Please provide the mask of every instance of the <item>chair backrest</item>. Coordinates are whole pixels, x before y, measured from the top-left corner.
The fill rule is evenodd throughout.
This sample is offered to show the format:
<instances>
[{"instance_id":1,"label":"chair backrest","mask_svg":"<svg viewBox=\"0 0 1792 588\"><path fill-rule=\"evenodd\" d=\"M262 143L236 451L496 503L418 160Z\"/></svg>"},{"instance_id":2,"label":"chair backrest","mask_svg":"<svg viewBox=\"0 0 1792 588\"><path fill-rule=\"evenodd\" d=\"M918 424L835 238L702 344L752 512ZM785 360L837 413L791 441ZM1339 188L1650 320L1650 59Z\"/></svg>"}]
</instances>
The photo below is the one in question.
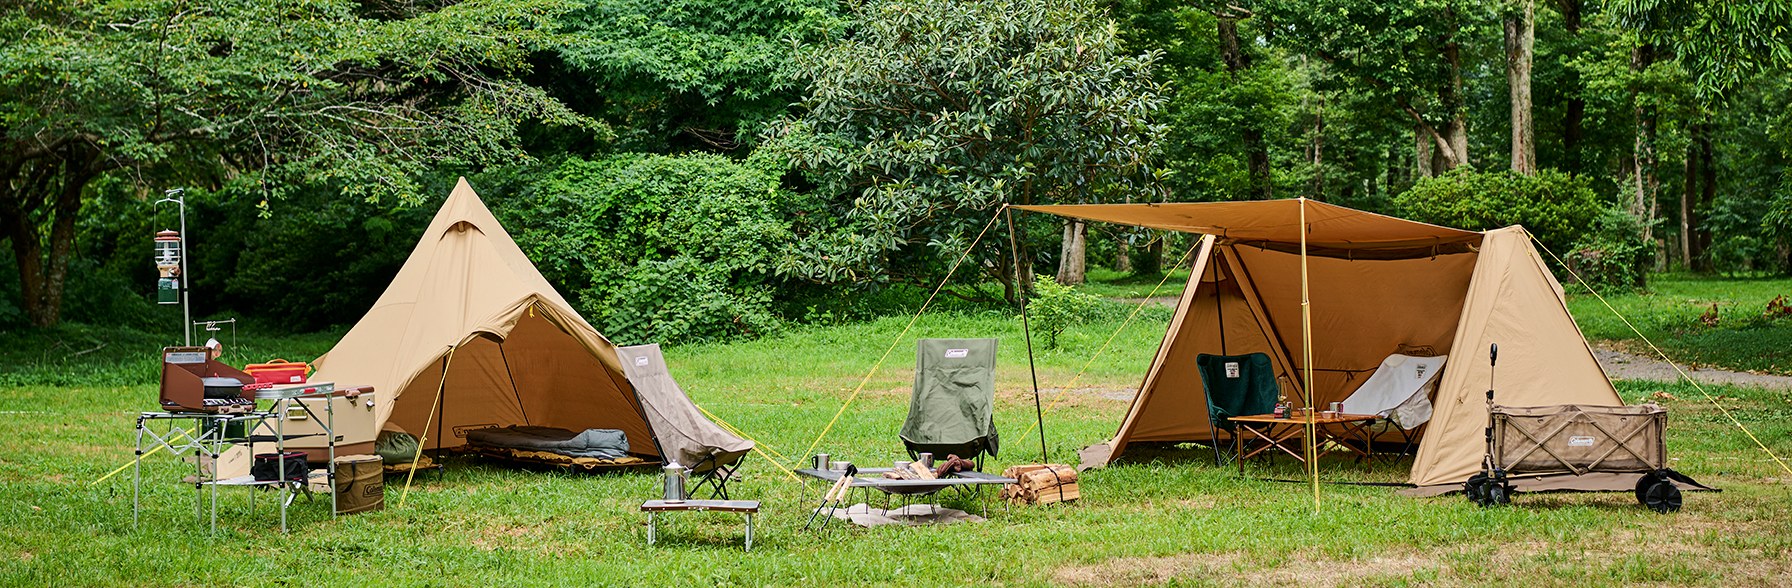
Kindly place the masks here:
<instances>
[{"instance_id":1,"label":"chair backrest","mask_svg":"<svg viewBox=\"0 0 1792 588\"><path fill-rule=\"evenodd\" d=\"M954 453L963 459L976 459L980 454L997 455L999 439L993 418L994 392L994 374L997 346L997 339L919 339L917 343L917 365L910 408L899 435L910 453L929 452L941 460Z\"/></svg>"},{"instance_id":2,"label":"chair backrest","mask_svg":"<svg viewBox=\"0 0 1792 588\"><path fill-rule=\"evenodd\" d=\"M1197 356L1196 363L1206 395L1208 410L1214 426L1230 431L1235 430L1234 425L1228 421L1228 417L1267 414L1272 412L1279 392L1273 362L1266 353L1252 353L1234 356L1203 354Z\"/></svg>"}]
</instances>

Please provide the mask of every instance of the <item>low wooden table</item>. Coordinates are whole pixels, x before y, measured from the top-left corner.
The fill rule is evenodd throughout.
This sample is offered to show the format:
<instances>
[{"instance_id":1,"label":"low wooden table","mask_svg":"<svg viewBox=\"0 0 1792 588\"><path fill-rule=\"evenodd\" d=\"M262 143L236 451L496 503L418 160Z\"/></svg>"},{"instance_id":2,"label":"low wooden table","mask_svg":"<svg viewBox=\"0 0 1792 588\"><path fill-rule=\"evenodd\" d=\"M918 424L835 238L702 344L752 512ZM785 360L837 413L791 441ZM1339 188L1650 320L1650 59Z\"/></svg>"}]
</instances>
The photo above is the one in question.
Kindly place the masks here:
<instances>
[{"instance_id":1,"label":"low wooden table","mask_svg":"<svg viewBox=\"0 0 1792 588\"><path fill-rule=\"evenodd\" d=\"M1271 449L1279 449L1299 461L1305 462L1304 452L1287 447L1286 442L1295 439L1305 440L1307 417L1301 416L1279 418L1272 415L1235 416L1227 419L1245 430L1234 434L1235 450L1241 473L1244 471L1244 461ZM1327 416L1318 413L1312 416L1315 437L1316 458L1331 452L1324 442L1332 441L1364 457L1368 457L1369 437L1367 428L1379 418L1375 415L1341 414ZM1264 444L1246 453L1245 432L1249 433ZM1363 442L1362 450L1352 445L1350 441Z\"/></svg>"},{"instance_id":2,"label":"low wooden table","mask_svg":"<svg viewBox=\"0 0 1792 588\"><path fill-rule=\"evenodd\" d=\"M648 545L654 544L657 537L657 522L655 516L659 512L702 511L735 512L744 514L746 523L745 550L750 551L753 537L752 518L758 511L761 504L757 501L702 500L686 500L678 502L671 502L663 500L648 500L641 505L640 510L649 513L649 522Z\"/></svg>"}]
</instances>

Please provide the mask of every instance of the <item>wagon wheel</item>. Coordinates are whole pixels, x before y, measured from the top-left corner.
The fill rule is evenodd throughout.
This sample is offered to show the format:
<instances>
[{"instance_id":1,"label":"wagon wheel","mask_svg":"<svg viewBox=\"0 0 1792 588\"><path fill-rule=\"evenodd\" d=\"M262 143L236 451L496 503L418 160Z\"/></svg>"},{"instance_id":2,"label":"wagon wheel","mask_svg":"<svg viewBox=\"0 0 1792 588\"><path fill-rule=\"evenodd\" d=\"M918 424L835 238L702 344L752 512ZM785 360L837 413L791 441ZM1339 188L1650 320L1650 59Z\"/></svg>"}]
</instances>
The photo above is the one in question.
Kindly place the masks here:
<instances>
[{"instance_id":1,"label":"wagon wheel","mask_svg":"<svg viewBox=\"0 0 1792 588\"><path fill-rule=\"evenodd\" d=\"M1658 473L1650 473L1645 475L1639 480L1636 493L1639 503L1645 507L1660 513L1668 513L1678 511L1682 505L1682 496L1680 490L1665 476Z\"/></svg>"},{"instance_id":2,"label":"wagon wheel","mask_svg":"<svg viewBox=\"0 0 1792 588\"><path fill-rule=\"evenodd\" d=\"M1509 504L1512 487L1502 483L1489 483L1486 488L1486 504L1492 506L1496 506Z\"/></svg>"},{"instance_id":3,"label":"wagon wheel","mask_svg":"<svg viewBox=\"0 0 1792 588\"><path fill-rule=\"evenodd\" d=\"M1482 506L1487 506L1486 497L1486 488L1488 483L1487 476L1483 473L1478 473L1467 480L1464 484L1464 495L1474 504Z\"/></svg>"}]
</instances>

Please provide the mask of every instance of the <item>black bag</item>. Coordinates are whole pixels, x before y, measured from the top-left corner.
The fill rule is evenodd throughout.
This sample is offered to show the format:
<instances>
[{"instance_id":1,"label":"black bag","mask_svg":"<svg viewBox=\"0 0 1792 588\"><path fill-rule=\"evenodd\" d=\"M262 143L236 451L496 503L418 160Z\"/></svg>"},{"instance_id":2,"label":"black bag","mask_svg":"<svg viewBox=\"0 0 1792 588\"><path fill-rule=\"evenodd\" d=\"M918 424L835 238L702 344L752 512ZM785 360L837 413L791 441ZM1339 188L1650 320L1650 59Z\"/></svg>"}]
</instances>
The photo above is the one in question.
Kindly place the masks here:
<instances>
[{"instance_id":1,"label":"black bag","mask_svg":"<svg viewBox=\"0 0 1792 588\"><path fill-rule=\"evenodd\" d=\"M273 481L280 479L291 481L305 481L309 474L309 467L306 461L306 452L288 451L283 454L279 453L254 454L250 472L256 481ZM280 475L282 462L284 462L285 476Z\"/></svg>"}]
</instances>

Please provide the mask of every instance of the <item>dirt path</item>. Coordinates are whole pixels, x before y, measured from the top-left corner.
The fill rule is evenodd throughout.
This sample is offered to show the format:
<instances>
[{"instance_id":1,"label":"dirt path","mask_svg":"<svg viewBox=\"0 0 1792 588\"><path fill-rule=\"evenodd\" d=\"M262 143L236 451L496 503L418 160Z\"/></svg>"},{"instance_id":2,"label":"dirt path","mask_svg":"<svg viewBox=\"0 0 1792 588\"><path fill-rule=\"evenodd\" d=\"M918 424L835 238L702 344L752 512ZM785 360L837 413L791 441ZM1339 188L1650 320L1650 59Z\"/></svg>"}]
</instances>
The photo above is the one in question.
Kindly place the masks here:
<instances>
[{"instance_id":1,"label":"dirt path","mask_svg":"<svg viewBox=\"0 0 1792 588\"><path fill-rule=\"evenodd\" d=\"M1596 343L1594 347L1595 355L1608 376L1614 379L1627 379L1666 382L1673 382L1679 380L1679 374L1669 363L1653 358L1631 354ZM1792 388L1792 376L1780 376L1709 369L1696 369L1681 364L1681 369L1701 383L1728 384L1777 388Z\"/></svg>"}]
</instances>

